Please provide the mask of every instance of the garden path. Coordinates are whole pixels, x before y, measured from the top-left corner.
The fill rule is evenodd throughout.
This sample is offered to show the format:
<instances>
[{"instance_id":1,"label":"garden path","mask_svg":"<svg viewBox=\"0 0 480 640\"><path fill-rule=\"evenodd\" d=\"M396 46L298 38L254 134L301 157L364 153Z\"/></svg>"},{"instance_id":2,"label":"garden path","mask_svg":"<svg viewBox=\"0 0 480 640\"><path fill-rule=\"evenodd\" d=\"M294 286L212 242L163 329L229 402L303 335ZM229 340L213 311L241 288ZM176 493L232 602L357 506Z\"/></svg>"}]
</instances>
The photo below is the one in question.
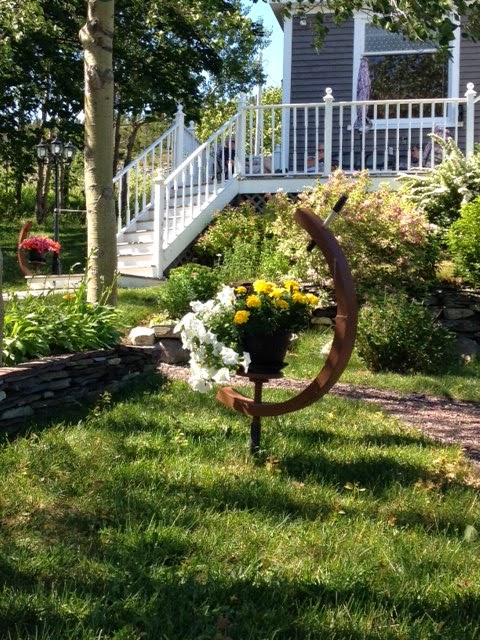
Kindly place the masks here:
<instances>
[{"instance_id":1,"label":"garden path","mask_svg":"<svg viewBox=\"0 0 480 640\"><path fill-rule=\"evenodd\" d=\"M445 443L460 445L462 449L480 471L480 403L450 400L440 397L415 393L405 394L389 390L382 390L337 382L331 393L342 397L379 404L385 412L400 419L405 423L418 428L431 437ZM186 380L188 376L188 368L161 363L159 369L166 377ZM306 382L285 378L270 381L269 387L298 390L305 388ZM243 386L249 383L243 378L233 377L233 385Z\"/></svg>"}]
</instances>

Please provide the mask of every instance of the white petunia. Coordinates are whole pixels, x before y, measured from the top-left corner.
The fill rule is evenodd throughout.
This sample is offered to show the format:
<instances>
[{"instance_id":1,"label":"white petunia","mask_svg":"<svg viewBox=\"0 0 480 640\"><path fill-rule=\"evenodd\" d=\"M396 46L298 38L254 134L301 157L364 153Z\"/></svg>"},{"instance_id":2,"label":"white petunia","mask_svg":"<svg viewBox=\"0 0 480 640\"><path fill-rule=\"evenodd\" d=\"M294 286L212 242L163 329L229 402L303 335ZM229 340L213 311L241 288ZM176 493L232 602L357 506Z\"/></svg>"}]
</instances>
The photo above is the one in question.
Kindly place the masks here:
<instances>
[{"instance_id":1,"label":"white petunia","mask_svg":"<svg viewBox=\"0 0 480 640\"><path fill-rule=\"evenodd\" d=\"M220 355L224 364L228 366L232 366L238 364L238 353L232 349L228 347L224 346L221 350Z\"/></svg>"},{"instance_id":2,"label":"white petunia","mask_svg":"<svg viewBox=\"0 0 480 640\"><path fill-rule=\"evenodd\" d=\"M218 370L213 377L213 379L216 383L220 384L224 384L230 382L230 374L228 368L224 367Z\"/></svg>"}]
</instances>

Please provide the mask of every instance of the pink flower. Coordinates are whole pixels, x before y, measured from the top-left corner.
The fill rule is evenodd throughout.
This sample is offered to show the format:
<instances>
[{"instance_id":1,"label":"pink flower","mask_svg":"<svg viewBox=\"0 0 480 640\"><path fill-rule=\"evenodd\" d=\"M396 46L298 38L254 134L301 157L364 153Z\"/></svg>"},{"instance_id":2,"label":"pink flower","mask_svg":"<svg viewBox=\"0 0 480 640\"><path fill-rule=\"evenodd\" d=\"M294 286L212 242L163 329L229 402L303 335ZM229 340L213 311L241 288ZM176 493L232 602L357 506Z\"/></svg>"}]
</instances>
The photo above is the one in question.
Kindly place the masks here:
<instances>
[{"instance_id":1,"label":"pink flower","mask_svg":"<svg viewBox=\"0 0 480 640\"><path fill-rule=\"evenodd\" d=\"M45 236L32 236L23 240L19 245L19 247L28 251L32 250L36 250L40 253L44 253L48 251L56 253L60 253L59 252L61 248L61 244Z\"/></svg>"}]
</instances>

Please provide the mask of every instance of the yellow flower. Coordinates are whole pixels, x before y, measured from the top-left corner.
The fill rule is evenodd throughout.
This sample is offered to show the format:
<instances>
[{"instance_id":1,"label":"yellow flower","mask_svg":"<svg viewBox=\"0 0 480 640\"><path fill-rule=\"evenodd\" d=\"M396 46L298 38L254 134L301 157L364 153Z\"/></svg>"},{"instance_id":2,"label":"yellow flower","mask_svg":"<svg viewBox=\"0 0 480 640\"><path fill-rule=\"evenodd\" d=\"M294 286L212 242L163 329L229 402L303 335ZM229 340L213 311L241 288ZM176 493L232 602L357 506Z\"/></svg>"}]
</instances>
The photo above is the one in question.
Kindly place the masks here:
<instances>
[{"instance_id":1,"label":"yellow flower","mask_svg":"<svg viewBox=\"0 0 480 640\"><path fill-rule=\"evenodd\" d=\"M292 294L292 300L297 303L304 304L306 304L308 301L305 295L300 292L297 291Z\"/></svg>"},{"instance_id":2,"label":"yellow flower","mask_svg":"<svg viewBox=\"0 0 480 640\"><path fill-rule=\"evenodd\" d=\"M249 318L251 312L243 310L238 310L235 314L233 321L236 324L243 324L247 322Z\"/></svg>"},{"instance_id":3,"label":"yellow flower","mask_svg":"<svg viewBox=\"0 0 480 640\"><path fill-rule=\"evenodd\" d=\"M271 291L270 296L277 299L281 297L281 296L285 291L285 289L284 288L276 287Z\"/></svg>"},{"instance_id":4,"label":"yellow flower","mask_svg":"<svg viewBox=\"0 0 480 640\"><path fill-rule=\"evenodd\" d=\"M296 281L292 280L286 280L284 283L285 288L289 291L294 292L299 290L299 285Z\"/></svg>"},{"instance_id":5,"label":"yellow flower","mask_svg":"<svg viewBox=\"0 0 480 640\"><path fill-rule=\"evenodd\" d=\"M236 293L240 295L242 295L246 294L247 290L246 287L242 286L238 286L235 290Z\"/></svg>"},{"instance_id":6,"label":"yellow flower","mask_svg":"<svg viewBox=\"0 0 480 640\"><path fill-rule=\"evenodd\" d=\"M65 300L75 299L76 298L76 294L74 293L69 293L64 295L61 297Z\"/></svg>"},{"instance_id":7,"label":"yellow flower","mask_svg":"<svg viewBox=\"0 0 480 640\"><path fill-rule=\"evenodd\" d=\"M313 294L309 293L307 293L306 296L307 300L310 305L315 306L318 304L319 300L319 298Z\"/></svg>"},{"instance_id":8,"label":"yellow flower","mask_svg":"<svg viewBox=\"0 0 480 640\"><path fill-rule=\"evenodd\" d=\"M258 280L253 283L253 287L254 291L258 294L262 294L263 293L268 294L275 288L275 284L271 282L269 282L262 280Z\"/></svg>"},{"instance_id":9,"label":"yellow flower","mask_svg":"<svg viewBox=\"0 0 480 640\"><path fill-rule=\"evenodd\" d=\"M276 300L275 301L275 306L276 304L277 308L284 309L288 309L289 307L289 306L288 302L282 299L278 299Z\"/></svg>"},{"instance_id":10,"label":"yellow flower","mask_svg":"<svg viewBox=\"0 0 480 640\"><path fill-rule=\"evenodd\" d=\"M252 308L257 308L261 306L261 300L258 296L254 295L251 295L247 297L246 302L247 307Z\"/></svg>"}]
</instances>

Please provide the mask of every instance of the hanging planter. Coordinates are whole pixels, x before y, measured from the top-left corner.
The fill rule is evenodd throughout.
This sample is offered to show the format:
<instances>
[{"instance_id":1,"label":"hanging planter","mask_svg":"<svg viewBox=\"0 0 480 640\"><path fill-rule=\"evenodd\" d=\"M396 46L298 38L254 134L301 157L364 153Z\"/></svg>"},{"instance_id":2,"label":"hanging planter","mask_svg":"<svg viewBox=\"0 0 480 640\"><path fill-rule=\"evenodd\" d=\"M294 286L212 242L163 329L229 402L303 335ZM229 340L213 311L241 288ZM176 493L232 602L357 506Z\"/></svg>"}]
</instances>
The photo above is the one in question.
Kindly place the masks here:
<instances>
[{"instance_id":1,"label":"hanging planter","mask_svg":"<svg viewBox=\"0 0 480 640\"><path fill-rule=\"evenodd\" d=\"M291 331L278 330L271 333L264 333L260 332L252 334L247 334L242 337L241 344L244 351L249 353L251 361L248 370L249 373L278 374L287 364L284 360L291 341Z\"/></svg>"},{"instance_id":2,"label":"hanging planter","mask_svg":"<svg viewBox=\"0 0 480 640\"><path fill-rule=\"evenodd\" d=\"M46 257L49 252L58 254L62 246L57 242L46 236L32 236L26 238L19 243L19 248L23 249L27 252L29 264L33 266L41 266L47 263Z\"/></svg>"},{"instance_id":3,"label":"hanging planter","mask_svg":"<svg viewBox=\"0 0 480 640\"><path fill-rule=\"evenodd\" d=\"M28 261L30 265L37 266L41 266L47 264L46 257L46 252L41 252L35 249L29 249L28 252Z\"/></svg>"}]
</instances>

